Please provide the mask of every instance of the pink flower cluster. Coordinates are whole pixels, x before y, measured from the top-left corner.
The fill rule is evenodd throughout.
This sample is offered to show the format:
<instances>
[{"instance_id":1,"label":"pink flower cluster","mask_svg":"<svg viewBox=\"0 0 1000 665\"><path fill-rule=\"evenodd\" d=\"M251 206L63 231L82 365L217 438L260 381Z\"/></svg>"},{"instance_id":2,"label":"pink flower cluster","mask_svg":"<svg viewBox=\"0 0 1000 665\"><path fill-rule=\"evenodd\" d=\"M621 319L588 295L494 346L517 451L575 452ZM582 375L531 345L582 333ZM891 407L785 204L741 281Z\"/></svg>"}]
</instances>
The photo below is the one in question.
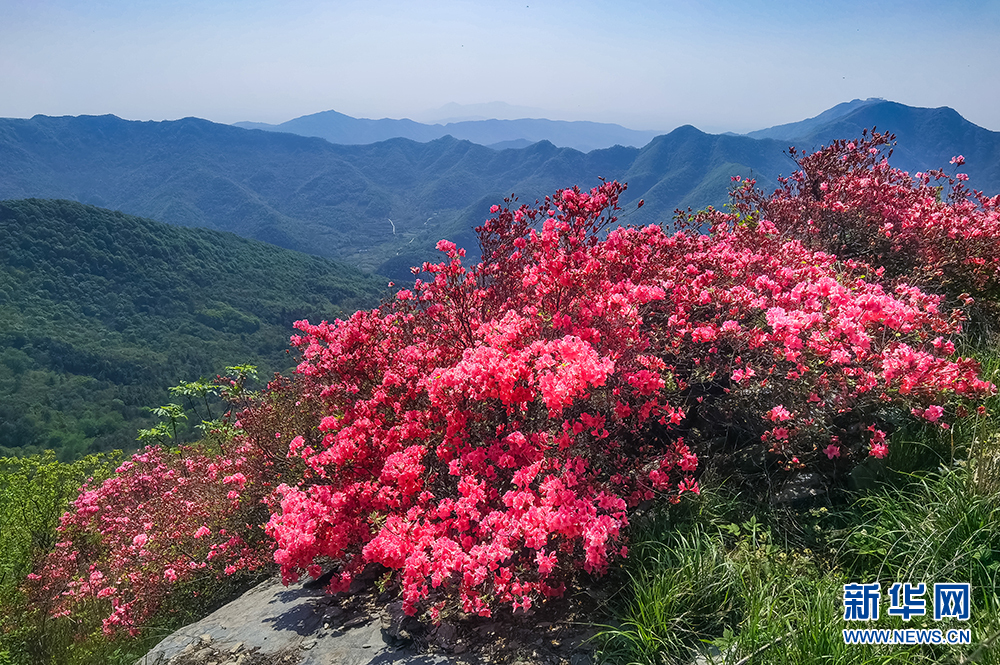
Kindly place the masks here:
<instances>
[{"instance_id":1,"label":"pink flower cluster","mask_svg":"<svg viewBox=\"0 0 1000 665\"><path fill-rule=\"evenodd\" d=\"M798 237L808 246L832 253L843 259L852 259L886 270L889 278L965 300L969 294L978 299L995 299L1000 285L1000 256L994 249L1000 241L1000 196L989 197L967 188L968 175L960 172L949 178L941 169L912 174L891 167L882 150L891 145L894 136L873 132L854 143L838 141L815 153L798 158L800 169L771 197L744 187L737 195L738 204L745 210L756 208L782 232ZM956 156L950 162L958 167L966 163L963 156Z\"/></svg>"},{"instance_id":2,"label":"pink flower cluster","mask_svg":"<svg viewBox=\"0 0 1000 665\"><path fill-rule=\"evenodd\" d=\"M608 261L609 246L597 241L597 228L608 223L623 185L607 183L589 192L565 190L542 208L503 209L480 230L486 260L470 272L461 263L464 252L445 240L438 244L447 261L422 266L431 279L419 281L378 312L359 312L345 322L295 325L306 334L293 339L305 358L298 371L315 382L310 389L330 413L319 426L325 437L318 449L293 440L291 453L301 457L318 481L279 488L281 510L268 524L286 580L294 580L319 557L333 557L345 562L332 587L343 588L357 570L372 561L400 571L406 611L448 592L469 612L489 614L493 602L528 608L535 597L561 593L574 570L602 573L619 550L628 505L661 492L698 491L692 477L698 458L683 445L670 443L646 454L656 467L643 479L611 472L632 462L625 443L653 419L677 423L684 415L664 400L663 362L645 352L651 345L642 331L644 310L664 296L664 289L633 279L645 262L623 254ZM527 228L537 219L540 231Z\"/></svg>"},{"instance_id":3,"label":"pink flower cluster","mask_svg":"<svg viewBox=\"0 0 1000 665\"><path fill-rule=\"evenodd\" d=\"M247 448L235 446L217 459L190 450L171 453L157 447L147 447L120 466L114 476L94 487L85 485L58 527L62 539L37 572L28 577L29 590L36 603L47 606L55 616L65 615L81 603L98 599L110 606L103 628L108 634L124 628L132 633L155 612L172 585L208 573L229 575L241 569L253 569L268 562L269 552L247 542L246 505L229 489L234 477L244 478L241 469L251 471L245 455Z\"/></svg>"}]
</instances>

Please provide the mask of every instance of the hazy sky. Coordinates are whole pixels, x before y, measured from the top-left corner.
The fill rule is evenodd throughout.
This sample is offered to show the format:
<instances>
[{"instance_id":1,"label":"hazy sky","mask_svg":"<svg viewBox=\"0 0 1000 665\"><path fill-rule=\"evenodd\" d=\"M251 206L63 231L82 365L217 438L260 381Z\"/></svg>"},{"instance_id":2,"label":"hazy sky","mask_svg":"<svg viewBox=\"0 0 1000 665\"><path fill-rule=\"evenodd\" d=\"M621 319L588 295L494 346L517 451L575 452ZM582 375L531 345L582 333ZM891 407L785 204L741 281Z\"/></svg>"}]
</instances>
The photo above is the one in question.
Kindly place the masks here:
<instances>
[{"instance_id":1,"label":"hazy sky","mask_svg":"<svg viewBox=\"0 0 1000 665\"><path fill-rule=\"evenodd\" d=\"M0 0L0 116L114 114L128 119L155 120L195 116L226 123L249 120L275 123L331 108L356 117L431 118L427 111L451 102L472 104L496 101L542 109L548 118L615 122L638 129L668 130L687 122L707 131L747 131L813 116L835 104L856 98L881 97L915 106L951 106L972 122L1000 132L1000 0L796 1L668 0L660 2L531 0L478 2L453 0L435 2L263 0Z\"/></svg>"}]
</instances>

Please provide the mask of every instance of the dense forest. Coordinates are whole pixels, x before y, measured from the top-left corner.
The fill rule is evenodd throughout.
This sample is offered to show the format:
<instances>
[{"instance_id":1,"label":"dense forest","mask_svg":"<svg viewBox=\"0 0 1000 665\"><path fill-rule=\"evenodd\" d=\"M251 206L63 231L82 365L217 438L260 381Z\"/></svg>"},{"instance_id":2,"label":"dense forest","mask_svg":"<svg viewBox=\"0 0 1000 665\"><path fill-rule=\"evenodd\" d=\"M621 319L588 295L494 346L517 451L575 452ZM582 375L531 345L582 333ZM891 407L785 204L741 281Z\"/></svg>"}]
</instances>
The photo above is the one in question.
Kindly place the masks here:
<instances>
[{"instance_id":1,"label":"dense forest","mask_svg":"<svg viewBox=\"0 0 1000 665\"><path fill-rule=\"evenodd\" d=\"M93 451L135 448L136 429L151 421L147 408L166 402L168 386L223 372L226 366L248 363L260 366L262 376L289 369L295 360L285 352L295 319L333 319L355 309L376 304L387 281L329 261L214 231L177 227L68 201L34 200L0 201L0 455L31 454L50 447L66 460Z\"/></svg>"}]
</instances>

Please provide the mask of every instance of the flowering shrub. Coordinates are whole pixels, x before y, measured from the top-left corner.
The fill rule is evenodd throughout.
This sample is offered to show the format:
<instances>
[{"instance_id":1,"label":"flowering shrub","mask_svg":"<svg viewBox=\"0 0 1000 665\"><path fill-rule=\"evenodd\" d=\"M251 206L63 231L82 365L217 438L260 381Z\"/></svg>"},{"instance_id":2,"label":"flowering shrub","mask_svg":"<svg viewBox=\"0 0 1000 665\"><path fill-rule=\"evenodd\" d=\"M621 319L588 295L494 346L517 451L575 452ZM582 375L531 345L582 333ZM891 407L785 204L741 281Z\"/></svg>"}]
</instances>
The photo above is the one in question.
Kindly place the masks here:
<instances>
[{"instance_id":1,"label":"flowering shrub","mask_svg":"<svg viewBox=\"0 0 1000 665\"><path fill-rule=\"evenodd\" d=\"M492 207L493 217L479 231L484 262L470 270L461 265L464 252L445 240L438 244L447 261L422 266L430 278L398 293L395 302L332 324L296 323L303 335L292 339L305 358L297 370L313 382L306 399L323 402L320 446L294 439L289 450L310 469L306 485L279 487L280 509L268 524L286 582L305 571L318 576L317 557L330 557L345 562L332 588L344 588L358 569L373 561L400 572L406 611L428 603L433 616L448 591L460 599L464 610L487 615L498 601L528 608L534 596L559 594L575 569L601 574L621 548L628 507L660 493L671 498L696 488L697 455L681 434L697 435L685 415L708 408L721 426L755 438L785 469L823 460L846 464L887 454L886 433L876 415L891 408L945 425L945 407L956 397L979 397L992 391L971 360L949 360L960 317L939 311L940 298L904 285L889 289L860 266L786 239L768 219L740 226L733 215L709 213L712 233L667 233L659 226L614 229L602 240L600 231L611 224L622 184L608 182L589 192L565 189L538 207ZM863 435L851 434L846 423L861 423Z\"/></svg>"},{"instance_id":2,"label":"flowering shrub","mask_svg":"<svg viewBox=\"0 0 1000 665\"><path fill-rule=\"evenodd\" d=\"M272 563L273 546L264 538L258 525L268 517L263 501L288 471L287 449L274 434L286 426L303 426L289 415L290 387L285 379L272 382L267 399L257 400L252 412L243 413L243 422L216 421L211 434L197 446L181 446L170 450L159 444L145 448L120 465L113 476L97 484L85 484L58 527L58 542L37 571L28 576L28 588L36 604L46 606L54 616L65 616L82 604L105 605L103 627L108 634L124 628L133 633L157 611L171 589L179 583L250 572ZM243 377L221 380L223 396L236 406L249 404ZM268 446L259 435L264 429L271 434ZM231 436L232 425L239 425L239 436Z\"/></svg>"},{"instance_id":3,"label":"flowering shrub","mask_svg":"<svg viewBox=\"0 0 1000 665\"><path fill-rule=\"evenodd\" d=\"M967 188L968 175L960 172L949 178L942 169L910 174L888 165L893 135L874 132L855 141L840 140L808 156L791 151L801 169L782 182L782 188L769 197L746 183L737 191L737 206L745 213L762 215L775 224L779 231L801 239L808 247L832 253L843 259L856 259L876 268L885 268L887 277L957 298L966 293L978 299L997 300L1000 275L1000 257L995 250L1000 240L1000 195L991 197ZM966 160L960 155L951 159L951 164L960 168Z\"/></svg>"},{"instance_id":4,"label":"flowering shrub","mask_svg":"<svg viewBox=\"0 0 1000 665\"><path fill-rule=\"evenodd\" d=\"M335 557L346 563L332 587L344 588L357 570L372 561L401 571L405 608L410 613L438 587L454 591L465 611L489 614L491 601L529 608L533 597L562 593L568 574L577 568L600 574L620 550L627 505L661 492L698 491L692 476L698 460L680 439L644 444L637 436L649 422L679 423L684 413L667 402L662 364L643 329L643 314L665 291L642 277L648 258L639 246L634 256L598 241L598 230L610 223L622 185L607 183L589 193L569 189L539 208L505 209L480 229L484 262L470 272L462 264L463 251L445 240L438 244L448 261L422 266L433 277L398 293L393 304L331 324L296 323L305 334L292 340L304 353L299 372L313 379L315 388L303 398L322 400L328 414L318 426L324 437L316 448L294 438L290 451L304 460L312 477L305 487L280 487L281 510L268 524L286 580L295 580L302 569L317 575L316 557ZM635 483L634 465L648 466L652 476ZM541 230L528 230L535 220L542 221Z\"/></svg>"},{"instance_id":5,"label":"flowering shrub","mask_svg":"<svg viewBox=\"0 0 1000 665\"><path fill-rule=\"evenodd\" d=\"M35 595L53 597L55 616L68 615L72 606L86 600L107 598L113 610L103 623L107 633L118 627L132 628L144 622L157 605L149 599L162 599L172 584L202 574L212 559L226 560L226 573L259 561L243 538L243 526L211 529L206 524L228 523L226 518L238 512L240 491L247 481L241 470L246 462L243 456L217 463L205 456L196 454L176 455L157 447L147 447L120 466L113 477L93 488L86 486L61 521L61 537L43 569L28 578L39 587Z\"/></svg>"},{"instance_id":6,"label":"flowering shrub","mask_svg":"<svg viewBox=\"0 0 1000 665\"><path fill-rule=\"evenodd\" d=\"M627 555L623 533L630 509L647 500L699 492L695 475L713 437L753 446L775 467L843 468L887 454L892 419L915 418L947 428L965 409L958 402L992 393L972 360L952 357L962 315L942 308L942 300L869 265L882 254L840 258L829 250L855 251L821 234L845 235L840 225L815 223L798 239L796 222L814 204L804 200L810 176L798 176L770 201L741 184L732 213L710 210L681 221L710 230L667 232L660 226L614 228L622 185L611 181L587 192L568 188L532 207L507 199L478 230L483 261L470 269L463 265L464 250L445 240L437 244L446 259L414 270L425 275L378 310L358 312L345 321L295 324L302 333L291 340L303 355L295 383L275 381L272 396L242 413L237 436L214 457L146 450L99 488L85 491L64 520L66 536L39 582L63 603L87 595L111 598L113 611L105 626L138 622L140 600L212 564L256 566L268 547L247 545L253 532L245 512L265 502L273 511L265 527L285 582L321 574L324 563L339 563L329 588L345 590L359 570L374 562L397 572L407 613L427 609L434 619L450 600L467 612L488 615L501 604L526 609L541 596L559 595L576 572L603 574L615 557ZM879 177L884 167L844 145L846 170L830 182L842 196L873 186L851 181ZM917 199L886 196L865 210L884 219L900 219ZM965 204L919 201L929 215ZM889 245L884 262L906 267Z\"/></svg>"},{"instance_id":7,"label":"flowering shrub","mask_svg":"<svg viewBox=\"0 0 1000 665\"><path fill-rule=\"evenodd\" d=\"M871 270L852 261L841 262L833 255L807 250L799 241L783 238L767 218L750 225L734 225L732 215L717 213L708 216L715 225L708 236L683 233L662 241L668 249L662 273L671 294L659 316L667 366L697 395L723 435L746 439L760 438L786 468L799 467L822 458L857 461L865 455L886 456L884 414L906 412L936 422L952 397L979 397L992 392L992 386L978 378L976 362L967 359L949 360L955 348L948 338L959 331L957 312L946 314L938 309L941 299L904 284L891 288L865 275Z\"/></svg>"}]
</instances>

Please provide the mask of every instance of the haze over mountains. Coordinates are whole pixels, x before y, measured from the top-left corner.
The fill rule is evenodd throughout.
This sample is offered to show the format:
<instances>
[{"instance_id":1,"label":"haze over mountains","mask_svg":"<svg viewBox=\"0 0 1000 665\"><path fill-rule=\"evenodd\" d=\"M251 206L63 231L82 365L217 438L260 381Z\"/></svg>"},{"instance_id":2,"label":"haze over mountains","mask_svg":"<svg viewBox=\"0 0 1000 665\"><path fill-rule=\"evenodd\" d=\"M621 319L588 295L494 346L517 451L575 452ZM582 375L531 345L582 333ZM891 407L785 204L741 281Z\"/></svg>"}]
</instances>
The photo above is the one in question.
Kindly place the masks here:
<instances>
[{"instance_id":1,"label":"haze over mountains","mask_svg":"<svg viewBox=\"0 0 1000 665\"><path fill-rule=\"evenodd\" d=\"M642 147L661 132L632 130L615 124L580 121L558 121L543 119L487 119L454 121L443 124L425 124L406 119L357 119L332 110L304 116L277 125L249 122L240 122L233 125L242 128L291 133L303 136L324 138L332 143L349 145L373 143L394 138L407 138L421 143L448 136L495 148L520 147L546 139L559 147L568 147L585 152L617 145Z\"/></svg>"},{"instance_id":2,"label":"haze over mountains","mask_svg":"<svg viewBox=\"0 0 1000 665\"><path fill-rule=\"evenodd\" d=\"M512 105L498 101L474 104L460 104L453 102L448 103L438 108L415 114L413 118L418 121L431 124L438 123L445 124L451 122L457 122L473 120L501 119L512 120L522 118L541 118L546 117L546 112L541 108Z\"/></svg>"},{"instance_id":3,"label":"haze over mountains","mask_svg":"<svg viewBox=\"0 0 1000 665\"><path fill-rule=\"evenodd\" d=\"M45 117L0 120L0 199L35 197L72 199L176 224L224 230L284 247L340 260L399 279L410 279L408 267L437 256L432 247L445 236L475 252L472 228L488 216L489 206L514 193L527 202L567 186L593 187L600 177L628 182L624 223L670 222L674 209L725 204L731 175L754 176L765 190L774 186L777 175L793 172L795 165L784 153L790 143L807 150L837 138L849 138L872 126L897 133L899 143L891 163L909 171L943 167L954 154L965 154L972 186L991 193L1000 190L1000 134L973 125L952 110L915 108L882 100L855 100L802 122L762 130L746 136L706 134L688 125L654 138L641 148L620 146L584 152L540 141L519 149L494 149L448 136L424 142L399 137L365 145L341 145L285 132L248 130L192 118L167 122L131 122L113 116ZM360 121L332 112L298 119L315 123L325 118L348 123ZM634 208L640 197L647 203L641 211Z\"/></svg>"}]
</instances>

